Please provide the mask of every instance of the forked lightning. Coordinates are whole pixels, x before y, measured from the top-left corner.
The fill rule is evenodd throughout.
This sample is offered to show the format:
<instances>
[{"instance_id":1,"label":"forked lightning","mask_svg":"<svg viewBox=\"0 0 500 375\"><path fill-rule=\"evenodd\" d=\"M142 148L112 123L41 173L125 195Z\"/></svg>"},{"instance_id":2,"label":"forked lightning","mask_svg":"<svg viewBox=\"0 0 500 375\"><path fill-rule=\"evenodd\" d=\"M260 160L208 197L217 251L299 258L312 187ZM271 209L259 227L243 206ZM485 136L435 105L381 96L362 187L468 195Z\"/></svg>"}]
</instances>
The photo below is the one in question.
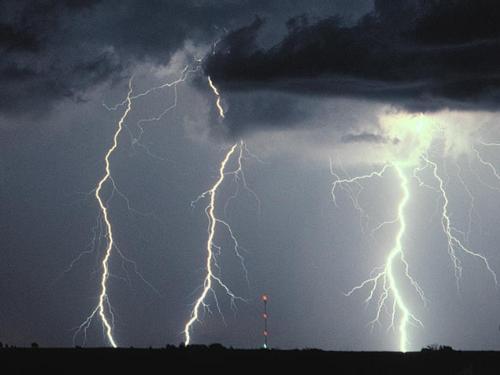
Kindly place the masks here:
<instances>
[{"instance_id":1,"label":"forked lightning","mask_svg":"<svg viewBox=\"0 0 500 375\"><path fill-rule=\"evenodd\" d=\"M340 188L349 195L355 208L364 213L359 202L359 193L363 188L361 182L375 177L382 178L389 170L393 170L398 178L401 194L397 211L396 219L382 223L375 228L372 233L389 224L397 224L399 228L396 234L394 244L387 256L382 266L373 270L372 276L350 290L346 295L350 296L356 292L368 288L368 295L364 302L368 303L376 298L376 312L371 324L380 323L383 311L389 311L390 319L389 328L394 328L397 324L399 335L399 351L404 352L409 350L411 343L409 325L417 325L423 327L423 323L412 311L408 302L408 292L403 290L402 286L406 283L412 286L415 292L425 305L426 299L423 290L409 272L409 265L405 257L404 242L407 225L407 219L406 208L411 199L411 192L408 179L413 176L417 181L419 186L428 188L440 195L441 206L440 213L442 230L447 240L447 248L454 270L458 291L463 269L459 253L479 260L490 274L494 283L498 286L497 275L484 255L472 250L458 237L459 233L468 238L468 232L460 232L452 224L449 212L449 201L444 182L438 171L438 164L429 158L428 152L433 143L433 138L436 133L435 129L414 121L410 121L402 126L401 137L410 137L415 149L409 153L392 155L387 163L380 169L364 175L342 179L334 172L331 164L331 173L335 177L331 191L333 202L337 205L336 191ZM429 182L424 182L418 174L426 168L430 168L436 187ZM479 162L492 170L495 177L500 181L500 177L492 164L482 159L478 151L474 149ZM459 173L459 178L471 199L472 205L474 200L471 192ZM407 281L402 280L396 275L402 275ZM356 186L358 190L353 189L352 186ZM469 215L470 220L472 215L470 210Z\"/></svg>"}]
</instances>

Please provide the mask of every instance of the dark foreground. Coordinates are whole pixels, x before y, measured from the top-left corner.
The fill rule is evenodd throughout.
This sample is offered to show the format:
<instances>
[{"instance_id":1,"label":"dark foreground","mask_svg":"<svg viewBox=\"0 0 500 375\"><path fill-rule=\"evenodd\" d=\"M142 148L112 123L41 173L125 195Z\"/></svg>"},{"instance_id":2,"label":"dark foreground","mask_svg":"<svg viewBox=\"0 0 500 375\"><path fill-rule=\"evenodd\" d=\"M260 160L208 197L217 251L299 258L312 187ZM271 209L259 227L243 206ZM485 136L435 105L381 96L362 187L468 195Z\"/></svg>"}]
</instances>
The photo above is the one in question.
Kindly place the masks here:
<instances>
[{"instance_id":1,"label":"dark foreground","mask_svg":"<svg viewBox=\"0 0 500 375\"><path fill-rule=\"evenodd\" d=\"M272 371L278 374L300 372L338 374L379 374L383 375L398 374L404 375L411 374L458 374L462 375L475 374L500 374L500 352L477 352L443 351L415 352L406 354L387 352L328 352L316 350L294 350L290 351L270 350L236 350L220 348L192 347L187 349L174 347L165 349L29 349L9 348L0 350L0 374L30 373L35 374L55 373L74 374L84 371L90 374L100 374L107 370L114 374L130 373L145 374L178 374L187 369L189 374L194 370L220 374L227 373L237 375L253 371L261 373L268 373Z\"/></svg>"}]
</instances>

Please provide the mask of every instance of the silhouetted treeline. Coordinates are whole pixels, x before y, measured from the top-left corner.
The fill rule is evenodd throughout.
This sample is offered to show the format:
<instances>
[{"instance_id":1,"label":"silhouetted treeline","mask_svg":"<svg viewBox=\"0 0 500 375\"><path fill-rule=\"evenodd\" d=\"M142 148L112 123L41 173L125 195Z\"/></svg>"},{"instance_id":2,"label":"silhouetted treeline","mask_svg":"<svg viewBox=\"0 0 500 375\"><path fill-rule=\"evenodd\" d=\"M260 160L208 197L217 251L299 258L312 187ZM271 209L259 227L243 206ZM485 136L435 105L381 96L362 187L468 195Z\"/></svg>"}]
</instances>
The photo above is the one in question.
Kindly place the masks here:
<instances>
[{"instance_id":1,"label":"silhouetted treeline","mask_svg":"<svg viewBox=\"0 0 500 375\"><path fill-rule=\"evenodd\" d=\"M276 369L277 373L326 373L333 375L430 375L434 374L459 375L498 375L500 367L500 352L468 352L456 351L446 346L432 345L419 352L402 353L392 352L329 352L315 349L295 350L274 350L265 349L247 350L226 348L219 344L208 345L192 345L188 347L168 345L163 349L105 348L73 348L59 349L34 346L26 348L3 347L0 351L0 374L35 373L53 373L69 374L74 370L80 373L118 373L155 374L166 373L176 374L181 368L183 373L199 372L236 375L249 372L262 373Z\"/></svg>"},{"instance_id":2,"label":"silhouetted treeline","mask_svg":"<svg viewBox=\"0 0 500 375\"><path fill-rule=\"evenodd\" d=\"M452 351L454 350L452 347L444 345L432 344L433 345L429 345L423 348L422 347L422 352L437 351Z\"/></svg>"}]
</instances>

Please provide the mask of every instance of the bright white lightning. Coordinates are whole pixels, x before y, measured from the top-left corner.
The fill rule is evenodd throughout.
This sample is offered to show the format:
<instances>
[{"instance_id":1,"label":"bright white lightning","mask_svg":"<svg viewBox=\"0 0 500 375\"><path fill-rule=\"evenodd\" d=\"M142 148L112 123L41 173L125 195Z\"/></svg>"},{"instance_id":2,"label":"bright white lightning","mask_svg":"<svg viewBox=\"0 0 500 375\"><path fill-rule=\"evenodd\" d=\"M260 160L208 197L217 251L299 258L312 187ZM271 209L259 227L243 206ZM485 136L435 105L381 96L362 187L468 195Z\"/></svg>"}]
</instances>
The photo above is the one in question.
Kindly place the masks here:
<instances>
[{"instance_id":1,"label":"bright white lightning","mask_svg":"<svg viewBox=\"0 0 500 375\"><path fill-rule=\"evenodd\" d=\"M408 169L413 168L412 177L416 179L420 187L425 187L437 193L440 202L439 209L441 220L441 226L447 240L447 250L453 265L458 292L459 284L463 271L461 260L458 255L458 251L481 261L491 276L496 286L498 286L497 275L484 255L474 251L464 244L456 235L460 234L467 240L471 230L472 213L474 208L474 197L462 177L460 167L458 178L470 198L469 221L467 232L463 232L455 228L452 224L449 212L449 200L444 181L439 173L437 163L429 159L427 155L427 150L432 144L426 133L422 133L421 138L428 141L409 158L386 164L380 169L365 175L341 179L336 173L330 172L337 178L333 183L331 192L333 201L336 205L336 190L341 189L348 193L355 208L362 211L359 201L359 194L355 195L350 185L354 184L362 190L361 182L375 177L382 177L388 168L396 170L399 178L402 196L398 206L398 211L396 219L382 223L373 230L372 234L385 225L399 223L399 230L396 236L395 244L387 256L384 264L380 267L373 270L370 277L349 291L346 295L349 296L362 289L368 288L369 292L365 302L369 303L378 293L377 304L377 309L374 319L369 323L373 325L380 322L382 312L390 305L391 323L389 327L394 327L396 319L399 319L399 347L402 352L407 351L409 344L408 325L413 322L423 326L422 322L409 310L408 305L405 301L394 270L398 263L402 266L403 274L413 287L425 305L426 301L423 291L409 273L409 266L405 258L404 248L402 243L406 228L404 209L410 198L410 192L408 184ZM473 148L480 163L491 171L495 177L500 183L500 175L493 164L483 159L478 151ZM437 186L424 181L420 175L426 168L430 169ZM483 144L496 146L498 144Z\"/></svg>"},{"instance_id":2,"label":"bright white lightning","mask_svg":"<svg viewBox=\"0 0 500 375\"><path fill-rule=\"evenodd\" d=\"M102 218L105 224L105 238L107 242L103 258L101 262L100 290L98 303L91 313L77 328L74 335L74 340L79 333L83 331L84 341L86 341L87 331L94 317L98 315L102 323L105 335L109 343L112 347L116 348L117 344L113 334L114 320L114 314L109 300L108 291L108 280L110 276L109 264L114 248L123 261L133 265L135 273L151 288L158 293L154 287L138 272L136 263L126 257L116 245L113 235L113 228L109 212L108 203L116 191L125 201L128 209L137 212L131 208L129 200L117 187L111 173L111 165L110 161L111 157L119 145L118 140L125 126L125 121L131 110L133 101L146 96L153 92L167 88L174 88L174 102L158 115L151 118L143 119L139 120L138 125L140 132L139 137L133 139L132 145L139 142L144 132L143 123L154 121L159 121L167 113L175 108L177 104L177 86L186 80L189 74L198 71L198 67L191 68L188 64L182 71L180 77L174 81L165 83L148 89L140 93L132 95L132 77L129 81L129 89L125 100L112 107L104 105L108 110L116 110L121 107L125 106L124 112L118 121L116 130L113 137L113 142L111 147L107 151L104 158L105 168L105 173L94 190L94 194L99 206ZM112 187L111 197L105 200L102 195L102 190L109 181ZM84 255L92 251L86 251L72 261L68 269L71 269L76 262Z\"/></svg>"},{"instance_id":3,"label":"bright white lightning","mask_svg":"<svg viewBox=\"0 0 500 375\"><path fill-rule=\"evenodd\" d=\"M457 161L456 166L458 170L457 177L464 190L468 196L470 201L468 212L468 219L467 228L464 234L465 240L468 244L472 230L473 215L475 211L474 206L475 201L475 197L469 187L466 183L462 175L462 169Z\"/></svg>"},{"instance_id":4,"label":"bright white lightning","mask_svg":"<svg viewBox=\"0 0 500 375\"><path fill-rule=\"evenodd\" d=\"M498 171L494 165L491 162L484 160L480 153L477 149L473 148L479 162L484 166L485 166L490 169L490 170L496 179L500 182L500 175ZM484 184L491 188L495 190L500 190L500 189L496 187L492 187L487 184ZM482 145L486 145L490 146L495 145L497 144L484 144Z\"/></svg>"},{"instance_id":5,"label":"bright white lightning","mask_svg":"<svg viewBox=\"0 0 500 375\"><path fill-rule=\"evenodd\" d=\"M221 118L225 118L225 113L223 108L222 107L221 102L221 98L218 90L211 80L210 76L208 76L208 82L210 87L216 96L216 106L218 110L219 114L219 115Z\"/></svg>"},{"instance_id":6,"label":"bright white lightning","mask_svg":"<svg viewBox=\"0 0 500 375\"><path fill-rule=\"evenodd\" d=\"M402 196L398 206L397 215L397 219L382 224L398 223L399 227L394 246L388 254L384 265L380 268L374 270L375 276L371 277L349 291L346 295L349 296L358 290L362 289L366 286L371 285L368 296L364 302L369 303L374 297L376 291L380 286L382 290L377 303L377 313L371 324L379 322L383 308L392 297L392 304L391 323L390 327L394 326L396 318L396 310L400 315L398 328L400 340L399 348L401 352L406 352L408 347L408 324L413 322L423 326L422 322L410 311L404 299L394 273L394 269L398 264L403 267L404 274L425 304L425 297L422 290L418 284L409 273L409 265L405 259L402 241L406 230L406 223L404 211L410 198L410 193L408 185L408 179L402 167L390 164L386 164L380 171L376 171L366 175L360 176L350 179L338 180L333 183L332 194L334 198L335 188L340 185L352 183L361 180L371 178L375 176L381 177L387 169L391 167L395 169L399 178Z\"/></svg>"},{"instance_id":7,"label":"bright white lightning","mask_svg":"<svg viewBox=\"0 0 500 375\"><path fill-rule=\"evenodd\" d=\"M214 240L217 224L222 222L228 228L230 228L227 223L217 218L215 213L216 203L216 195L218 189L224 180L226 172L225 171L227 163L237 148L238 144L234 144L229 150L220 164L219 172L219 176L215 184L206 192L199 197L200 199L208 194L209 198L209 203L205 211L209 219L208 236L206 247L207 255L205 267L206 267L206 274L203 285L203 289L201 294L196 301L192 310L190 318L186 324L184 329L185 343L186 346L190 344L191 338L190 333L191 327L199 318L199 313L201 306L206 307L205 299L210 291L212 291L212 284L214 281L220 285L231 298L233 300L238 298L224 283L219 277L215 275L213 270L214 262Z\"/></svg>"},{"instance_id":8,"label":"bright white lightning","mask_svg":"<svg viewBox=\"0 0 500 375\"><path fill-rule=\"evenodd\" d=\"M104 158L105 164L105 174L98 183L95 192L95 197L98 202L106 228L106 237L108 241L104 257L101 264L102 268L101 280L100 284L101 288L98 304L92 313L84 322L81 327L88 327L93 316L98 313L101 319L107 339L112 347L116 348L117 346L113 333L114 316L112 310L109 300L107 288L107 284L109 276L109 262L114 246L113 228L111 223L107 206L103 199L101 193L104 186L111 178L110 158L118 146L118 139L123 128L123 124L132 107L131 93L132 95L132 78L129 81L129 89L126 100L126 109L118 122L116 130L113 137L113 143L106 153ZM111 315L111 322L107 316L107 312Z\"/></svg>"},{"instance_id":9,"label":"bright white lightning","mask_svg":"<svg viewBox=\"0 0 500 375\"><path fill-rule=\"evenodd\" d=\"M215 183L211 188L200 195L191 205L208 196L209 202L205 210L209 222L208 229L208 237L206 245L207 256L205 265L206 273L201 294L196 300L191 311L190 317L185 326L183 331L184 337L184 342L187 347L191 342L191 332L193 324L199 320L201 308L208 308L206 301L208 294L211 292L215 300L219 313L221 312L215 292L213 288L214 283L218 284L230 298L233 306L236 299L243 300L242 298L235 295L221 279L221 278L214 274L214 267L219 268L214 250L217 249L220 253L220 247L215 244L214 241L218 223L226 228L234 245L234 251L240 262L245 273L246 279L248 283L248 275L243 258L239 250L240 246L236 237L229 223L219 218L216 213L217 194L220 187L224 182L226 175L233 175L236 181L241 180L244 188L252 194L258 202L260 208L260 202L254 191L248 187L242 165L242 161L247 148L244 142L241 141L231 146L219 166L219 176ZM210 77L207 77L209 86L216 97L216 106L220 117L224 119L225 115L223 107L222 109L220 94ZM226 168L233 155L237 155L237 168L227 173ZM229 198L228 202L236 196L237 192ZM235 152L239 147L239 153Z\"/></svg>"},{"instance_id":10,"label":"bright white lightning","mask_svg":"<svg viewBox=\"0 0 500 375\"><path fill-rule=\"evenodd\" d=\"M99 182L95 191L95 195L100 207L106 227L108 243L102 263L101 288L101 292L99 296L98 311L105 329L106 336L109 342L113 347L118 347L113 336L112 327L112 322L110 323L106 314L105 305L110 313L113 321L114 320L107 292L107 283L109 275L109 260L111 256L114 245L113 231L111 222L109 216L107 207L102 199L101 192L104 185L109 179L111 175L110 164L110 158L118 146L118 138L123 128L123 124L132 107L131 95L132 93L132 79L129 80L129 90L127 96L127 104L126 109L118 122L117 129L113 137L113 145L107 152L105 156L105 174Z\"/></svg>"},{"instance_id":11,"label":"bright white lightning","mask_svg":"<svg viewBox=\"0 0 500 375\"><path fill-rule=\"evenodd\" d=\"M456 256L456 250L460 250L465 253L480 260L485 266L491 275L496 286L498 286L497 275L491 267L486 257L478 253L471 250L462 243L454 234L457 230L452 226L448 210L449 201L446 192L443 179L439 176L437 164L429 159L424 155L422 155L422 159L428 164L432 166L433 176L437 180L439 188L443 201L441 219L442 227L447 239L448 251L449 254L454 267L457 287L458 289L461 276L463 271L460 259Z\"/></svg>"}]
</instances>

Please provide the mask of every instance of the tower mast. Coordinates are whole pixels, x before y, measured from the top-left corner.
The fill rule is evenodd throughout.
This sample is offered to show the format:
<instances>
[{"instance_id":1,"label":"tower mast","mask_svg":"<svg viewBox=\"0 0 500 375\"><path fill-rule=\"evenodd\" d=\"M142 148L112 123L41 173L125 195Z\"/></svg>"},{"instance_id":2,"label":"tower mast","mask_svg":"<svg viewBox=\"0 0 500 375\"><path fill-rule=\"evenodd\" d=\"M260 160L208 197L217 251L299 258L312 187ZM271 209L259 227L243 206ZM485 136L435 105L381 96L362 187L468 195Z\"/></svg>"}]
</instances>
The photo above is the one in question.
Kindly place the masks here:
<instances>
[{"instance_id":1,"label":"tower mast","mask_svg":"<svg viewBox=\"0 0 500 375\"><path fill-rule=\"evenodd\" d=\"M262 295L263 307L263 314L262 314L264 325L263 335L264 341L263 347L264 349L268 349L268 317L267 308L268 296L265 294Z\"/></svg>"}]
</instances>

